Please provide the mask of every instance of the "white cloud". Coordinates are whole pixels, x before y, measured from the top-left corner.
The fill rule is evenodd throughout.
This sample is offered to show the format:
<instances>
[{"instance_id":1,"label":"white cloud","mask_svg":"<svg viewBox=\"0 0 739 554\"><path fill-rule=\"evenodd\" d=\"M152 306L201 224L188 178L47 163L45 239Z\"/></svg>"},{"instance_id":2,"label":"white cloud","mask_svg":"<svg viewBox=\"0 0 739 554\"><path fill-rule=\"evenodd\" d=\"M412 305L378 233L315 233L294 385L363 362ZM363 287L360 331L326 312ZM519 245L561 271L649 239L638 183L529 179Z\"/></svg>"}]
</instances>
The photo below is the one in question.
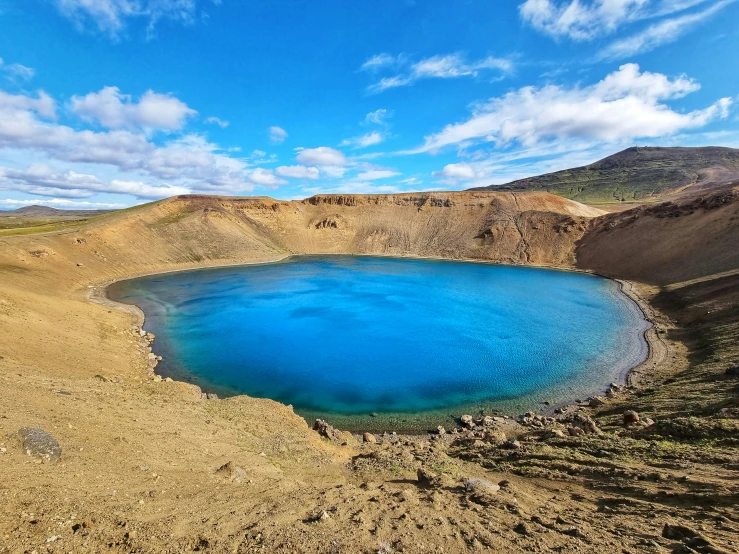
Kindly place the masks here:
<instances>
[{"instance_id":1,"label":"white cloud","mask_svg":"<svg viewBox=\"0 0 739 554\"><path fill-rule=\"evenodd\" d=\"M360 173L355 177L360 181L369 181L376 180L385 179L401 175L401 173L390 170L384 170L378 169L376 170L371 170L364 172Z\"/></svg>"},{"instance_id":2,"label":"white cloud","mask_svg":"<svg viewBox=\"0 0 739 554\"><path fill-rule=\"evenodd\" d=\"M513 64L510 60L491 56L471 62L466 61L464 57L459 54L441 56L433 56L410 65L406 71L397 75L385 77L368 88L372 92L380 92L392 88L409 85L421 79L436 78L448 79L469 76L477 77L481 72L490 71L505 74L512 72Z\"/></svg>"},{"instance_id":3,"label":"white cloud","mask_svg":"<svg viewBox=\"0 0 739 554\"><path fill-rule=\"evenodd\" d=\"M248 173L248 179L256 184L270 188L274 188L280 185L287 184L285 183L289 182L276 176L272 170L261 168L256 168Z\"/></svg>"},{"instance_id":4,"label":"white cloud","mask_svg":"<svg viewBox=\"0 0 739 554\"><path fill-rule=\"evenodd\" d=\"M211 117L206 118L205 123L218 125L222 128L224 128L228 127L230 123L217 117L211 116Z\"/></svg>"},{"instance_id":5,"label":"white cloud","mask_svg":"<svg viewBox=\"0 0 739 554\"><path fill-rule=\"evenodd\" d=\"M56 119L56 103L49 95L42 91L37 92L38 98L34 98L23 95L12 95L0 90L0 109L5 117L10 118L12 114L20 115L24 112L34 112L43 118ZM31 113L29 117L33 117Z\"/></svg>"},{"instance_id":6,"label":"white cloud","mask_svg":"<svg viewBox=\"0 0 739 554\"><path fill-rule=\"evenodd\" d=\"M392 112L385 109L379 109L368 113L365 117L365 124L370 125L386 125L389 118L392 117Z\"/></svg>"},{"instance_id":7,"label":"white cloud","mask_svg":"<svg viewBox=\"0 0 739 554\"><path fill-rule=\"evenodd\" d=\"M477 142L492 142L499 146L515 142L527 147L545 141L580 138L592 141L612 142L643 137L665 137L686 129L702 127L712 120L727 116L731 100L725 97L705 109L684 113L672 110L664 101L683 96L699 88L698 84L683 75L672 80L662 74L641 72L637 64L625 64L595 85L586 87L549 85L541 88L525 87L478 105L470 119L462 123L448 125L440 132L427 137L423 146L409 153L433 151L448 145L468 145Z\"/></svg>"},{"instance_id":8,"label":"white cloud","mask_svg":"<svg viewBox=\"0 0 739 554\"><path fill-rule=\"evenodd\" d=\"M90 93L83 97L73 96L71 102L71 109L86 121L91 122L96 122L109 129L126 129L143 128L157 130L178 130L182 128L188 118L198 113L173 96L148 91L136 102L132 101L132 96L122 94L117 87L105 87L96 93Z\"/></svg>"},{"instance_id":9,"label":"white cloud","mask_svg":"<svg viewBox=\"0 0 739 554\"><path fill-rule=\"evenodd\" d=\"M225 155L220 148L197 135L185 135L160 145L150 141L144 132L120 129L103 132L76 129L54 123L55 101L41 91L36 98L22 95L12 95L0 90L0 149L12 149L13 155L6 159L19 159L19 155L38 161L50 160L63 163L64 170L73 170L77 173L93 173L74 169L80 164L95 164L104 172L118 174L101 180L108 188L114 179L124 182L145 182L155 186L174 186L189 190L229 193L252 191L256 180L247 178L247 162ZM145 196L151 193L139 187Z\"/></svg>"},{"instance_id":10,"label":"white cloud","mask_svg":"<svg viewBox=\"0 0 739 554\"><path fill-rule=\"evenodd\" d=\"M269 135L270 141L274 144L280 144L284 142L289 134L282 128L277 126L273 126L269 128Z\"/></svg>"},{"instance_id":11,"label":"white cloud","mask_svg":"<svg viewBox=\"0 0 739 554\"><path fill-rule=\"evenodd\" d=\"M109 193L129 194L141 198L151 199L189 193L190 189L178 186L160 185L158 186L136 181L113 180L109 182L104 182L94 175L75 172L70 170L64 171L54 171L46 164L34 164L23 170L4 167L0 167L0 188L20 191L43 196L60 196L70 198L84 198L100 192Z\"/></svg>"},{"instance_id":12,"label":"white cloud","mask_svg":"<svg viewBox=\"0 0 739 554\"><path fill-rule=\"evenodd\" d=\"M640 32L625 38L616 40L601 51L597 57L601 59L619 59L653 50L661 45L673 42L690 30L696 25L707 19L734 1L735 0L723 0L701 11L663 20L648 27Z\"/></svg>"},{"instance_id":13,"label":"white cloud","mask_svg":"<svg viewBox=\"0 0 739 554\"><path fill-rule=\"evenodd\" d=\"M635 34L615 41L598 54L597 59L616 59L647 51L673 41L735 0L576 0L527 0L518 7L522 19L538 30L555 38L567 38L577 41L589 41L613 34L622 28L646 20L660 20ZM702 11L676 16L674 15L710 1L711 5Z\"/></svg>"},{"instance_id":14,"label":"white cloud","mask_svg":"<svg viewBox=\"0 0 739 554\"><path fill-rule=\"evenodd\" d=\"M72 200L55 198L47 199L34 199L0 199L0 205L8 206L12 208L35 205L41 205L65 209L79 208L82 209L116 209L125 208L126 204L116 203L95 202L83 201L76 201Z\"/></svg>"},{"instance_id":15,"label":"white cloud","mask_svg":"<svg viewBox=\"0 0 739 554\"><path fill-rule=\"evenodd\" d=\"M18 82L30 80L34 76L35 72L32 68L17 63L11 64L5 64L3 59L0 57L0 74L4 74L7 79L11 81Z\"/></svg>"},{"instance_id":16,"label":"white cloud","mask_svg":"<svg viewBox=\"0 0 739 554\"><path fill-rule=\"evenodd\" d=\"M163 19L167 19L187 24L193 23L198 12L199 0L54 0L61 14L72 20L78 29L82 30L91 23L100 31L114 38L119 36L129 19L144 19L147 23L147 35L151 37L158 22ZM211 4L220 5L220 0L212 0Z\"/></svg>"},{"instance_id":17,"label":"white cloud","mask_svg":"<svg viewBox=\"0 0 739 554\"><path fill-rule=\"evenodd\" d=\"M555 2L551 0L527 0L519 6L520 16L535 28L540 31L555 37L565 36L575 40L589 40L599 35L612 32L626 22L642 17L642 10L649 4L649 0L594 0L590 2L583 2L576 0L561 2Z\"/></svg>"},{"instance_id":18,"label":"white cloud","mask_svg":"<svg viewBox=\"0 0 739 554\"><path fill-rule=\"evenodd\" d=\"M396 58L386 53L382 53L373 56L365 61L362 65L360 69L366 71L376 71L381 68L391 66L396 63Z\"/></svg>"},{"instance_id":19,"label":"white cloud","mask_svg":"<svg viewBox=\"0 0 739 554\"><path fill-rule=\"evenodd\" d=\"M319 169L316 167L311 167L300 165L293 166L280 166L276 168L276 174L284 177L302 179L318 179L320 175Z\"/></svg>"},{"instance_id":20,"label":"white cloud","mask_svg":"<svg viewBox=\"0 0 739 554\"><path fill-rule=\"evenodd\" d=\"M394 194L400 192L400 188L394 185L378 185L371 182L350 181L327 187L326 186L318 187L307 187L302 189L306 195L325 194Z\"/></svg>"},{"instance_id":21,"label":"white cloud","mask_svg":"<svg viewBox=\"0 0 739 554\"><path fill-rule=\"evenodd\" d=\"M431 174L435 177L439 177L468 180L474 179L477 175L476 171L471 165L464 163L457 163L455 164L448 164L440 171L436 171Z\"/></svg>"},{"instance_id":22,"label":"white cloud","mask_svg":"<svg viewBox=\"0 0 739 554\"><path fill-rule=\"evenodd\" d=\"M343 166L347 164L347 160L343 153L335 149L328 147L323 146L315 148L300 150L296 158L298 162L304 165L331 166Z\"/></svg>"},{"instance_id":23,"label":"white cloud","mask_svg":"<svg viewBox=\"0 0 739 554\"><path fill-rule=\"evenodd\" d=\"M364 148L381 143L385 138L383 134L377 131L372 132L367 134L342 141L341 146L353 146L356 148Z\"/></svg>"}]
</instances>

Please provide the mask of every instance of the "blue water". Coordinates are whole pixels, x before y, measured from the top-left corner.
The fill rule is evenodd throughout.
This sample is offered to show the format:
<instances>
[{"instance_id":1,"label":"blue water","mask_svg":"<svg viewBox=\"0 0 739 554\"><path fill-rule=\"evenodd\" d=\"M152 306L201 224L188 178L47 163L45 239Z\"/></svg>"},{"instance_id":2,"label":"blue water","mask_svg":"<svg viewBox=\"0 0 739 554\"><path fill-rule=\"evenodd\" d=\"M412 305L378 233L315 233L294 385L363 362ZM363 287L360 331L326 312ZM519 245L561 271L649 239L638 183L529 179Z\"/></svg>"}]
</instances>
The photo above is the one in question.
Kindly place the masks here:
<instances>
[{"instance_id":1,"label":"blue water","mask_svg":"<svg viewBox=\"0 0 739 554\"><path fill-rule=\"evenodd\" d=\"M241 394L270 398L293 406L299 414L339 419L349 428L353 417L365 418L369 414L393 416L395 422L432 422L423 415L456 413L464 408L485 410L533 408L542 402L559 403L599 391L645 358L644 318L634 303L619 292L617 284L604 278L570 272L472 263L343 256L296 257L277 263L165 274L116 283L108 291L112 299L141 306L146 315L145 328L157 335L154 350L165 358L157 371L225 395Z\"/></svg>"}]
</instances>

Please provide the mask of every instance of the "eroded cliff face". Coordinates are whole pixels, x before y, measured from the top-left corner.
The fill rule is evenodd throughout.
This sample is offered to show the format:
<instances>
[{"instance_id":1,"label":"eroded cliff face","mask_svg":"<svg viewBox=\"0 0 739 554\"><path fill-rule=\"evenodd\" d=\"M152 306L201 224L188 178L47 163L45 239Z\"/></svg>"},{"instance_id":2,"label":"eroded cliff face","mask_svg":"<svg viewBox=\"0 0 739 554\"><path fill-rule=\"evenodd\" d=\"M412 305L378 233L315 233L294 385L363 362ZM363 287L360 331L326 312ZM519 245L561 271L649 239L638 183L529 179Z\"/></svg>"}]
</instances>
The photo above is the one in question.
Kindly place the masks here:
<instances>
[{"instance_id":1,"label":"eroded cliff face","mask_svg":"<svg viewBox=\"0 0 739 554\"><path fill-rule=\"evenodd\" d=\"M670 202L641 206L627 211L609 214L592 220L588 231L576 246L577 267L611 276L636 280L646 283L664 285L739 270L739 189L731 185L723 189Z\"/></svg>"}]
</instances>

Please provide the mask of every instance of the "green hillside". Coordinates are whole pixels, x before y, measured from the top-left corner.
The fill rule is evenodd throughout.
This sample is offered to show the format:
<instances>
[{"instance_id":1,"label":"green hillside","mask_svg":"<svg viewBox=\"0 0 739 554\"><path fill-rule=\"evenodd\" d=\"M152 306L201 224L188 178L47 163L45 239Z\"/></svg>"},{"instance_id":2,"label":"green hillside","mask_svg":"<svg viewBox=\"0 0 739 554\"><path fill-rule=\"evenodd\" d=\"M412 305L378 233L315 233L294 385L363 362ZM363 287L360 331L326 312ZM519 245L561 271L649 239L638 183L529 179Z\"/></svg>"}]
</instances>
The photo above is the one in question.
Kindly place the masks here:
<instances>
[{"instance_id":1,"label":"green hillside","mask_svg":"<svg viewBox=\"0 0 739 554\"><path fill-rule=\"evenodd\" d=\"M582 202L601 203L643 201L687 190L691 191L705 189L739 179L739 149L720 147L687 148L683 147L632 147L589 165L514 181L509 184L475 188L470 190L545 191Z\"/></svg>"}]
</instances>

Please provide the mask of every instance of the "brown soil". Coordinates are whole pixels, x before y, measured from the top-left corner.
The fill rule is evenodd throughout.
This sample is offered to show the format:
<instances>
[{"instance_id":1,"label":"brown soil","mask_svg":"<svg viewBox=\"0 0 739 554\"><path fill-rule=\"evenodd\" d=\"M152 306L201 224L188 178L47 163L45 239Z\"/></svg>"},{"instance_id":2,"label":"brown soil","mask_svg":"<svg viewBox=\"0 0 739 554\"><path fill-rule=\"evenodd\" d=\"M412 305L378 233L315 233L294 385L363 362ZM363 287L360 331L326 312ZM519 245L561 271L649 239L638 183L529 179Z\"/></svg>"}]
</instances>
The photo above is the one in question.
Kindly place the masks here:
<instances>
[{"instance_id":1,"label":"brown soil","mask_svg":"<svg viewBox=\"0 0 739 554\"><path fill-rule=\"evenodd\" d=\"M180 197L94 218L79 228L0 238L0 552L500 552L733 552L739 548L738 378L724 373L739 362L738 192L730 187L705 197L610 214L544 193L436 193L389 196L322 196L295 203L262 198ZM92 299L102 284L125 277L188 268L274 260L293 253L357 253L468 259L585 269L620 278L654 321L650 359L632 375L633 389L617 390L597 408L571 406L554 420L495 421L491 430L422 437L380 437L375 445L341 434L337 440L321 437L287 406L255 398L204 399L196 386L157 379L151 371L148 342L139 333L141 313ZM60 462L38 463L24 452L16 433L21 427L41 427L63 446ZM602 432L572 436L546 432L568 428L575 413L592 417ZM499 490L466 490L462 480L472 476L503 484ZM655 421L653 425L622 426L625 408ZM501 444L500 432L521 441L516 449ZM417 481L418 467L437 477L426 483Z\"/></svg>"}]
</instances>

